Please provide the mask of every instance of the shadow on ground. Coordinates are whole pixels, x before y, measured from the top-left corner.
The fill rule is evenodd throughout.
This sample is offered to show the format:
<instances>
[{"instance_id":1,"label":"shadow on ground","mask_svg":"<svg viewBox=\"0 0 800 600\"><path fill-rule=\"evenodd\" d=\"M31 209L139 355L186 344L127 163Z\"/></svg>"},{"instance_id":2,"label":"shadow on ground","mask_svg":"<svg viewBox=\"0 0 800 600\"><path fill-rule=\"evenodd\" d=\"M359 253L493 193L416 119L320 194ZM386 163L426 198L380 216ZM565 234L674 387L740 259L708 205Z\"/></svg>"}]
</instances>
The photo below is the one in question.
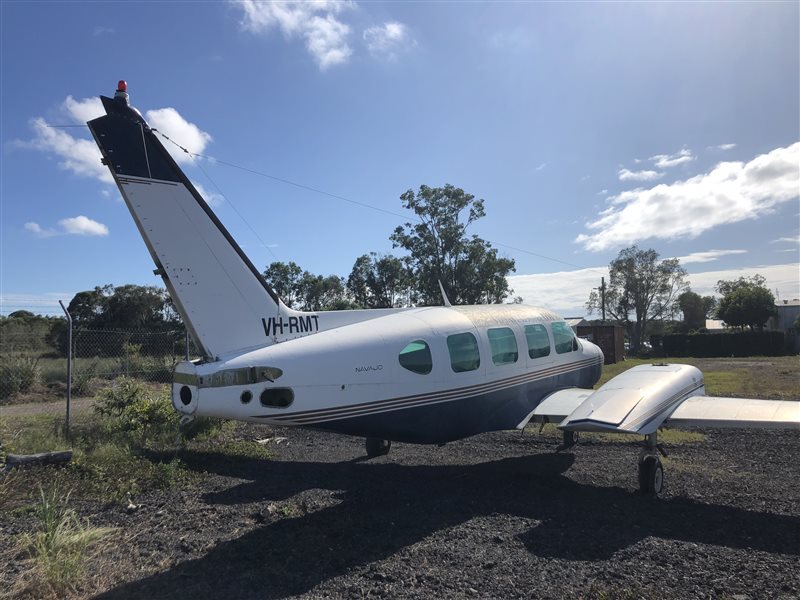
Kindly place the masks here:
<instances>
[{"instance_id":1,"label":"shadow on ground","mask_svg":"<svg viewBox=\"0 0 800 600\"><path fill-rule=\"evenodd\" d=\"M208 504L235 505L281 501L311 489L332 490L341 501L297 517L266 523L236 539L218 544L204 556L178 564L170 570L114 588L99 598L253 597L278 598L303 593L358 566L384 559L432 535L480 516L507 515L532 520L532 527L517 537L529 553L539 557L572 560L603 560L649 536L725 546L800 555L800 519L715 505L700 504L686 499L655 500L618 488L603 488L575 483L562 474L574 463L571 455L539 455L509 458L472 465L442 466L405 466L383 461L327 463L235 460L212 453L196 453L188 466L250 480L201 499ZM476 545L493 543L491 530L473 541Z\"/></svg>"}]
</instances>

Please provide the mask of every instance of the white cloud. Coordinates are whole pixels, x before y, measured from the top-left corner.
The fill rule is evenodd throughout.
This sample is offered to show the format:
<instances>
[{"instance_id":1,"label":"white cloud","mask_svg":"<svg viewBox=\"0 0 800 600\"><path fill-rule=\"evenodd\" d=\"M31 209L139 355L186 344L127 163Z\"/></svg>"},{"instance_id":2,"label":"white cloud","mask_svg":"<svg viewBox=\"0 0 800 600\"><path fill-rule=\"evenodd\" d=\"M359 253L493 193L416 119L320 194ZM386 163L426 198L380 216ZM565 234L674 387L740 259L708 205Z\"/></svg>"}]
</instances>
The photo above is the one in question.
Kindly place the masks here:
<instances>
[{"instance_id":1,"label":"white cloud","mask_svg":"<svg viewBox=\"0 0 800 600\"><path fill-rule=\"evenodd\" d=\"M94 27L93 34L94 36L98 36L107 34L111 34L115 33L115 28L111 27L99 25Z\"/></svg>"},{"instance_id":2,"label":"white cloud","mask_svg":"<svg viewBox=\"0 0 800 600\"><path fill-rule=\"evenodd\" d=\"M107 167L101 164L101 153L93 140L73 136L69 131L56 127L50 127L43 117L36 117L31 120L30 124L33 131L33 139L26 141L15 141L16 146L38 150L53 155L59 159L59 166L80 176L94 178L104 183L113 184L113 179ZM211 135L186 120L173 107L147 111L145 116L149 124L191 151L201 154L212 140ZM59 107L57 113L78 125L106 114L98 97L78 100L69 95ZM176 146L164 141L165 146L179 164L192 161L190 157Z\"/></svg>"},{"instance_id":3,"label":"white cloud","mask_svg":"<svg viewBox=\"0 0 800 600\"><path fill-rule=\"evenodd\" d=\"M800 193L800 141L786 148L779 148L755 158L749 162L723 162L714 167L710 172L670 184L661 184L649 189L639 189L623 192L611 198L611 206L586 226L594 233L580 235L574 240L593 252L650 238L671 239L683 237L693 238L705 231L719 225L757 218L773 211L777 205L797 198Z\"/></svg>"},{"instance_id":4,"label":"white cloud","mask_svg":"<svg viewBox=\"0 0 800 600\"><path fill-rule=\"evenodd\" d=\"M782 237L771 241L770 243L774 244L779 243L785 243L800 244L800 236L795 237Z\"/></svg>"},{"instance_id":5,"label":"white cloud","mask_svg":"<svg viewBox=\"0 0 800 600\"><path fill-rule=\"evenodd\" d=\"M509 283L514 290L514 295L522 296L524 303L549 309L563 316L586 316L585 304L592 289L600 286L600 278L605 275L607 284L609 280L607 267L597 267L592 269L512 276L508 277ZM701 295L715 295L714 288L718 280L736 279L742 276L762 275L766 280L766 285L773 293L777 290L781 298L800 298L800 280L797 276L800 264L790 263L691 273L688 277L692 290Z\"/></svg>"},{"instance_id":6,"label":"white cloud","mask_svg":"<svg viewBox=\"0 0 800 600\"><path fill-rule=\"evenodd\" d=\"M626 168L621 168L618 172L619 181L649 181L659 179L663 177L664 173L650 170L631 171Z\"/></svg>"},{"instance_id":7,"label":"white cloud","mask_svg":"<svg viewBox=\"0 0 800 600\"><path fill-rule=\"evenodd\" d=\"M103 224L82 215L75 217L60 219L59 224L65 233L69 234L91 236L105 236L109 234L108 228Z\"/></svg>"},{"instance_id":8,"label":"white cloud","mask_svg":"<svg viewBox=\"0 0 800 600\"><path fill-rule=\"evenodd\" d=\"M544 170L548 163L546 162L539 164L535 169L536 172Z\"/></svg>"},{"instance_id":9,"label":"white cloud","mask_svg":"<svg viewBox=\"0 0 800 600\"><path fill-rule=\"evenodd\" d=\"M392 61L397 60L399 53L406 49L416 45L416 41L412 38L406 25L399 22L387 22L380 26L374 26L367 29L363 32L363 38L370 53L374 56Z\"/></svg>"},{"instance_id":10,"label":"white cloud","mask_svg":"<svg viewBox=\"0 0 800 600\"><path fill-rule=\"evenodd\" d=\"M695 252L685 256L678 257L678 259L682 265L694 263L702 263L714 261L723 256L741 254L746 254L747 250L708 250L710 251Z\"/></svg>"},{"instance_id":11,"label":"white cloud","mask_svg":"<svg viewBox=\"0 0 800 600\"><path fill-rule=\"evenodd\" d=\"M673 167L693 161L695 159L690 150L685 148L676 153L677 154L667 155L663 154L650 157L649 160L654 161L656 168L663 169Z\"/></svg>"},{"instance_id":12,"label":"white cloud","mask_svg":"<svg viewBox=\"0 0 800 600\"><path fill-rule=\"evenodd\" d=\"M242 28L256 34L267 33L276 26L288 40L299 36L305 39L307 49L322 70L334 65L346 62L352 53L348 40L351 28L335 16L344 10L355 5L351 2L336 0L321 0L310 2L295 2L280 0L269 2L258 2L254 0L246 0L233 3L243 10Z\"/></svg>"},{"instance_id":13,"label":"white cloud","mask_svg":"<svg viewBox=\"0 0 800 600\"><path fill-rule=\"evenodd\" d=\"M68 95L61 107L64 112L74 121L79 124L84 124L88 121L105 115L105 111L99 97L94 97L77 100L70 95Z\"/></svg>"},{"instance_id":14,"label":"white cloud","mask_svg":"<svg viewBox=\"0 0 800 600\"><path fill-rule=\"evenodd\" d=\"M736 143L726 143L713 146L709 146L707 150L716 151L726 151L732 149L736 147Z\"/></svg>"},{"instance_id":15,"label":"white cloud","mask_svg":"<svg viewBox=\"0 0 800 600\"><path fill-rule=\"evenodd\" d=\"M199 128L194 124L186 120L174 108L168 107L160 109L148 110L145 114L145 119L152 128L156 129L193 153L202 154L207 146L212 140L212 136ZM191 163L193 159L174 144L164 140L163 143L178 164Z\"/></svg>"},{"instance_id":16,"label":"white cloud","mask_svg":"<svg viewBox=\"0 0 800 600\"><path fill-rule=\"evenodd\" d=\"M221 205L224 201L224 197L220 194L207 189L199 183L192 181L192 183L197 190L206 202L212 207L216 207Z\"/></svg>"},{"instance_id":17,"label":"white cloud","mask_svg":"<svg viewBox=\"0 0 800 600\"><path fill-rule=\"evenodd\" d=\"M103 224L82 215L78 215L80 216L61 219L58 223L61 229L47 228L42 228L37 222L28 222L24 224L24 228L38 237L45 238L62 235L105 236L109 234L108 228Z\"/></svg>"},{"instance_id":18,"label":"white cloud","mask_svg":"<svg viewBox=\"0 0 800 600\"><path fill-rule=\"evenodd\" d=\"M38 223L34 222L26 222L24 225L24 229L32 233L38 237L46 238L47 237L51 237L58 234L58 232L52 229L43 229Z\"/></svg>"},{"instance_id":19,"label":"white cloud","mask_svg":"<svg viewBox=\"0 0 800 600\"><path fill-rule=\"evenodd\" d=\"M106 183L113 183L113 179L107 167L101 164L101 153L93 140L74 137L63 129L49 127L43 118L37 117L30 122L35 137L29 141L19 143L19 145L55 155L59 160L59 166L80 176L94 178Z\"/></svg>"}]
</instances>

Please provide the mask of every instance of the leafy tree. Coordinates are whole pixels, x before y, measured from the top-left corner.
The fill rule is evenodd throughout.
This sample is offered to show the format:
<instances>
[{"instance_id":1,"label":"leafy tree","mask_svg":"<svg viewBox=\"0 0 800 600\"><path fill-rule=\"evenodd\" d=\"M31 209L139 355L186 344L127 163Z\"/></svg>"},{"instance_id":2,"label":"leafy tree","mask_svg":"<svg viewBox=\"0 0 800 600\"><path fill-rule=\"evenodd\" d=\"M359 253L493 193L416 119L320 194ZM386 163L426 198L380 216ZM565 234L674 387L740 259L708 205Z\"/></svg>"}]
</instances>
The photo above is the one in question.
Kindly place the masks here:
<instances>
[{"instance_id":1,"label":"leafy tree","mask_svg":"<svg viewBox=\"0 0 800 600\"><path fill-rule=\"evenodd\" d=\"M687 272L681 267L677 258L663 260L659 261L659 254L653 249L641 250L635 245L620 251L617 257L609 265L610 281L605 294L606 313L623 324L628 334L633 352L638 352L642 344L645 331L650 322L669 314L675 310L678 296L688 285L685 279ZM599 292L593 290L586 305L587 310L591 313L601 309Z\"/></svg>"},{"instance_id":2,"label":"leafy tree","mask_svg":"<svg viewBox=\"0 0 800 600\"><path fill-rule=\"evenodd\" d=\"M364 308L389 308L406 304L412 285L412 274L401 259L391 255L381 256L373 252L361 256L356 259L352 270L347 280L347 288L356 304Z\"/></svg>"},{"instance_id":3,"label":"leafy tree","mask_svg":"<svg viewBox=\"0 0 800 600\"><path fill-rule=\"evenodd\" d=\"M395 247L401 247L408 251L407 264L413 272L422 301L427 304L441 304L441 295L438 283L440 280L453 304L473 304L483 302L499 303L512 292L505 277L516 269L513 259L498 257L496 249L476 235L467 236L467 227L485 215L483 199L478 200L463 190L448 184L441 188L432 188L422 184L417 193L410 189L400 197L405 208L412 210L419 219L419 223L406 223L396 228L390 238Z\"/></svg>"},{"instance_id":4,"label":"leafy tree","mask_svg":"<svg viewBox=\"0 0 800 600\"><path fill-rule=\"evenodd\" d=\"M299 283L303 275L303 271L297 264L292 261L285 263L277 261L270 264L263 274L265 278L281 299L287 306L292 307L298 301Z\"/></svg>"},{"instance_id":5,"label":"leafy tree","mask_svg":"<svg viewBox=\"0 0 800 600\"><path fill-rule=\"evenodd\" d=\"M266 279L287 306L295 309L311 311L348 309L354 307L347 297L347 291L341 277L334 275L325 276L315 275L302 269L295 263L272 262L264 273Z\"/></svg>"},{"instance_id":6,"label":"leafy tree","mask_svg":"<svg viewBox=\"0 0 800 600\"><path fill-rule=\"evenodd\" d=\"M755 275L749 278L743 277L733 280L719 280L715 289L724 296L719 302L718 315L728 326L741 327L749 326L752 330L756 328L762 329L769 317L777 314L775 307L775 298L771 291L764 286L765 280L761 275Z\"/></svg>"},{"instance_id":7,"label":"leafy tree","mask_svg":"<svg viewBox=\"0 0 800 600\"><path fill-rule=\"evenodd\" d=\"M678 306L683 314L685 326L689 331L694 330L698 330L705 327L705 321L714 311L716 307L716 299L711 296L704 297L688 289L678 296Z\"/></svg>"}]
</instances>

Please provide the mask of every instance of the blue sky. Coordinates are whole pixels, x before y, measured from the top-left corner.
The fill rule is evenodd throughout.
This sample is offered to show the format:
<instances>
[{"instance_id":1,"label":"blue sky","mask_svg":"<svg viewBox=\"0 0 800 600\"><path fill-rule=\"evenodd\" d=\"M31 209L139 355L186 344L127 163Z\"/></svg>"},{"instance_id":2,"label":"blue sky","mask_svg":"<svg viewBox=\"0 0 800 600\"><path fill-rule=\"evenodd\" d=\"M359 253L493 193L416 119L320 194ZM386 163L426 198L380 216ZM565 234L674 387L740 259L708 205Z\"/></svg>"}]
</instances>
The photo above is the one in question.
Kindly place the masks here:
<instances>
[{"instance_id":1,"label":"blue sky","mask_svg":"<svg viewBox=\"0 0 800 600\"><path fill-rule=\"evenodd\" d=\"M681 257L694 289L708 294L717 279L761 272L784 299L800 297L798 233L800 229L800 17L798 3L681 3L677 4L336 2L305 3L151 2L3 2L2 10L2 181L0 313L24 308L53 313L76 292L108 283L158 284L149 256L117 191L108 182L85 127L51 128L46 125L76 125L93 116L98 94L112 95L118 79L127 79L132 103L158 128L197 152L402 215L399 195L409 188L450 183L486 200L486 216L473 229L517 262L514 290L529 303L576 315L610 259L631 242L656 249L663 257ZM392 253L389 234L403 219L199 158L197 165L183 156L185 172L208 193L221 219L260 269L273 260L293 261L314 273L348 275L357 256L369 251Z\"/></svg>"}]
</instances>

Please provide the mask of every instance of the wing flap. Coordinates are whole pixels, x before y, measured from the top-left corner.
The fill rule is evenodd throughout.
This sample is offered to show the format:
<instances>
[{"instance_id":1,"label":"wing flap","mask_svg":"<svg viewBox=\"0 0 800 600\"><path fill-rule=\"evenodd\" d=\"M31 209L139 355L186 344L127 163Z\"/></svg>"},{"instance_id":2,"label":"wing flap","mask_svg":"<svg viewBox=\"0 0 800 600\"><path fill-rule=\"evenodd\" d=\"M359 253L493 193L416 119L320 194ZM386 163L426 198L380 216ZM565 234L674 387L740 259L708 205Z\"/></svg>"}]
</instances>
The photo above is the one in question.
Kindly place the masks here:
<instances>
[{"instance_id":1,"label":"wing flap","mask_svg":"<svg viewBox=\"0 0 800 600\"><path fill-rule=\"evenodd\" d=\"M778 400L767 400L703 396L694 396L683 402L663 424L672 427L708 427L731 428L790 429L800 429L800 401Z\"/></svg>"},{"instance_id":2,"label":"wing flap","mask_svg":"<svg viewBox=\"0 0 800 600\"><path fill-rule=\"evenodd\" d=\"M590 396L595 392L591 389L575 388L568 388L552 393L540 402L537 406L517 427L517 429L523 429L530 421L542 423L554 422L556 423L560 422L570 414Z\"/></svg>"}]
</instances>

